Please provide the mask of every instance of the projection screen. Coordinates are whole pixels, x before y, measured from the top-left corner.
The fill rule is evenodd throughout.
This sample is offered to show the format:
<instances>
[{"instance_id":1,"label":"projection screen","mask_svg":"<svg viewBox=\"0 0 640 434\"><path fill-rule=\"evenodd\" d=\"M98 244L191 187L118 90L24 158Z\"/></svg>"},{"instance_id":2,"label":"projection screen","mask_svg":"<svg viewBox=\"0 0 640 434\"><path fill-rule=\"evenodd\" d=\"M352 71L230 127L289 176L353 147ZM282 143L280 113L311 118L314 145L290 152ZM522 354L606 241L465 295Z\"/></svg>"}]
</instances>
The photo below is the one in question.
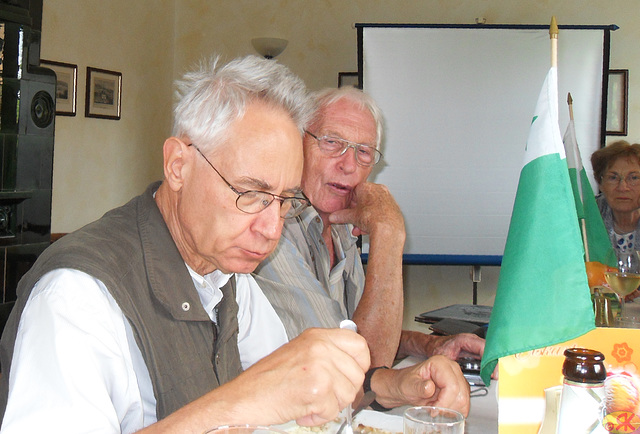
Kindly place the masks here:
<instances>
[{"instance_id":1,"label":"projection screen","mask_svg":"<svg viewBox=\"0 0 640 434\"><path fill-rule=\"evenodd\" d=\"M444 264L499 265L503 252L529 128L540 89L550 66L550 47L548 26L477 26L357 24L358 36L359 76L363 89L374 97L381 107L385 118L384 161L374 168L370 180L388 186L402 209L406 224L405 263ZM609 63L609 34L616 26L561 26L558 40L559 128L563 135L569 120L567 94L571 92L575 123L584 166L591 175L590 154L604 144L604 124L606 105L606 80ZM363 251L365 259L369 244L364 236Z\"/></svg>"}]
</instances>

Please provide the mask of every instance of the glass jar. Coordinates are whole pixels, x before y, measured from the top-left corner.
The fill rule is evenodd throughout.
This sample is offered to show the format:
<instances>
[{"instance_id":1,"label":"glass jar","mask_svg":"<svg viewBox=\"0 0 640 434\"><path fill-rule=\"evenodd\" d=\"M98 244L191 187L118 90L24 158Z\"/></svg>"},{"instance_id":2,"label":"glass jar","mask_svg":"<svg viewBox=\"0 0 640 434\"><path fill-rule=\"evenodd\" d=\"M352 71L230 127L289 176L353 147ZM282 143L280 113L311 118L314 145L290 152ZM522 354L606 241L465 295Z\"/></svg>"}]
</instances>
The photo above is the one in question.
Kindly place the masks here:
<instances>
[{"instance_id":1,"label":"glass jar","mask_svg":"<svg viewBox=\"0 0 640 434\"><path fill-rule=\"evenodd\" d=\"M572 348L564 351L565 359L562 370L564 376L558 420L558 434L609 433L602 424L604 401L604 381L606 377L606 370L604 364L604 355L598 351L581 348Z\"/></svg>"}]
</instances>

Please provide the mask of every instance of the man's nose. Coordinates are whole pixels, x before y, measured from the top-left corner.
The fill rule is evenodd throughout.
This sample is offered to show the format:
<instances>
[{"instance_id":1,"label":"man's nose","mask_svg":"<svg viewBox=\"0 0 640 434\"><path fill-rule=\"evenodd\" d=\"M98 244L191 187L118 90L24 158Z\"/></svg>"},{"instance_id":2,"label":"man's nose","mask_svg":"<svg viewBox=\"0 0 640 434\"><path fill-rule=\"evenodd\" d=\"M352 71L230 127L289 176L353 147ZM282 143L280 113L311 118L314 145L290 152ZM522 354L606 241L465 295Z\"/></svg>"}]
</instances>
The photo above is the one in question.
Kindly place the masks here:
<instances>
[{"instance_id":1,"label":"man's nose","mask_svg":"<svg viewBox=\"0 0 640 434\"><path fill-rule=\"evenodd\" d=\"M356 148L353 146L347 146L346 150L340 157L339 167L345 172L350 173L356 170L358 165L356 155Z\"/></svg>"},{"instance_id":2,"label":"man's nose","mask_svg":"<svg viewBox=\"0 0 640 434\"><path fill-rule=\"evenodd\" d=\"M276 199L258 214L258 219L256 223L256 230L262 234L265 238L273 240L281 238L280 237L283 224L283 220L281 217L281 202Z\"/></svg>"}]
</instances>

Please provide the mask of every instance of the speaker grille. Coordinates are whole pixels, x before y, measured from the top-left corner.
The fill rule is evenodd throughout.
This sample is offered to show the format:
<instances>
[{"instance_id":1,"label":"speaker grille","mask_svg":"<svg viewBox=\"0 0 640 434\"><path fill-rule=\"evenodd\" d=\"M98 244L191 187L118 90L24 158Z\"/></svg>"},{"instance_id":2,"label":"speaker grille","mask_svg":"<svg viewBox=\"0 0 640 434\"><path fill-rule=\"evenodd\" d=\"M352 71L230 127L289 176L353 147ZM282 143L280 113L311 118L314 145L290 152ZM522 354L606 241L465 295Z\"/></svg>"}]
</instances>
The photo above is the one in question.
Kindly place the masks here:
<instances>
[{"instance_id":1,"label":"speaker grille","mask_svg":"<svg viewBox=\"0 0 640 434\"><path fill-rule=\"evenodd\" d=\"M51 96L48 92L42 90L37 92L33 98L31 106L31 118L35 125L40 128L46 128L53 122L55 115L55 104Z\"/></svg>"}]
</instances>

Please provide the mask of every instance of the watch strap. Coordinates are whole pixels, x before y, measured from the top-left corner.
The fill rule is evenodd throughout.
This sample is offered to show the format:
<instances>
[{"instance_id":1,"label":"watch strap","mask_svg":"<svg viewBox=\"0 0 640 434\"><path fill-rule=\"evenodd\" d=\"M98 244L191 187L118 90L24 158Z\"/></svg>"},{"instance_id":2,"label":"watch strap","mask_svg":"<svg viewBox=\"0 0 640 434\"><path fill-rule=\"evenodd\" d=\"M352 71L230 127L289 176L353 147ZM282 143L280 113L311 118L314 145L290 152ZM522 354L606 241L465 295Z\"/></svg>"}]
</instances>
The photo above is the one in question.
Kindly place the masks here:
<instances>
[{"instance_id":1,"label":"watch strap","mask_svg":"<svg viewBox=\"0 0 640 434\"><path fill-rule=\"evenodd\" d=\"M390 369L386 366L380 366L378 367L370 368L365 374L365 378L363 384L363 388L365 393L371 391L371 380L374 373L379 369ZM376 411L386 411L391 410L383 406L375 400L369 405Z\"/></svg>"}]
</instances>

